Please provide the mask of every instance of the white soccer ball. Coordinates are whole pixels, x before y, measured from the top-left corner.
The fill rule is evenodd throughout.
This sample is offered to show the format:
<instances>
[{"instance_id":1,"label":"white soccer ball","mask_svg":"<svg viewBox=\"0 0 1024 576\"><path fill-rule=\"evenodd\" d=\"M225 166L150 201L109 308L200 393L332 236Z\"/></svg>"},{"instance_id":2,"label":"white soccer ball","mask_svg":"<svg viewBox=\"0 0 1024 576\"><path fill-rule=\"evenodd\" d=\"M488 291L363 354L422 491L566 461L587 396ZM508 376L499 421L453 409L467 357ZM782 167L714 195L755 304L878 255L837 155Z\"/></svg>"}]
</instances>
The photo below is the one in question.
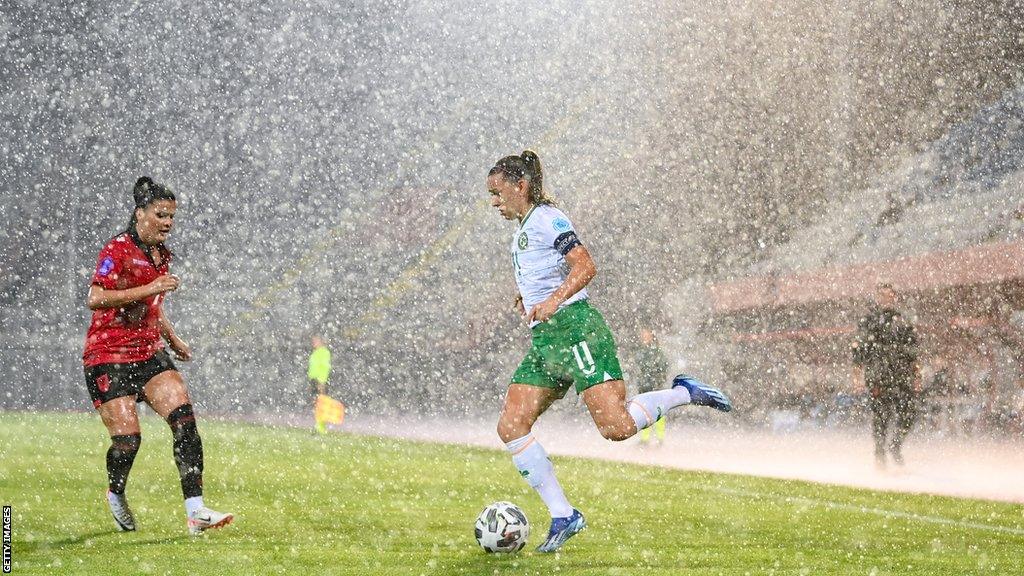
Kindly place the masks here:
<instances>
[{"instance_id":1,"label":"white soccer ball","mask_svg":"<svg viewBox=\"0 0 1024 576\"><path fill-rule=\"evenodd\" d=\"M522 510L512 503L503 501L494 503L486 507L477 518L475 525L475 537L481 547L488 553L513 553L522 549L526 544L530 529L528 521Z\"/></svg>"}]
</instances>

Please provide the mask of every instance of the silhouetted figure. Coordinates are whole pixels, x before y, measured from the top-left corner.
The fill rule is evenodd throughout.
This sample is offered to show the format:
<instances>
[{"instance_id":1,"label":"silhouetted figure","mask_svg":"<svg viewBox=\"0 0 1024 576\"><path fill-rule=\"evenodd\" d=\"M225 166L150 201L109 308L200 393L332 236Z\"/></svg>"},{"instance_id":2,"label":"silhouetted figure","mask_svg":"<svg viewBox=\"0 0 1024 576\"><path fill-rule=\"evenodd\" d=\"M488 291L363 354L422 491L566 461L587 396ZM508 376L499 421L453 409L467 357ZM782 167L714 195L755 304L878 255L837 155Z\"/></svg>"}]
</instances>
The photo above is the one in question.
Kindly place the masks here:
<instances>
[{"instance_id":1,"label":"silhouetted figure","mask_svg":"<svg viewBox=\"0 0 1024 576\"><path fill-rule=\"evenodd\" d=\"M316 411L316 404L319 396L329 394L327 389L331 368L331 352L319 336L312 336L311 345L312 350L308 359L307 378L308 376L311 401L314 408L315 432L322 434L326 432L326 423Z\"/></svg>"},{"instance_id":2,"label":"silhouetted figure","mask_svg":"<svg viewBox=\"0 0 1024 576\"><path fill-rule=\"evenodd\" d=\"M896 293L890 285L882 284L876 290L876 302L860 321L856 338L852 345L854 363L857 368L857 377L869 391L876 461L880 467L885 467L887 450L896 464L903 464L902 445L914 422L916 415L915 389L919 384L919 368L917 364L917 338L915 328L895 309Z\"/></svg>"}]
</instances>

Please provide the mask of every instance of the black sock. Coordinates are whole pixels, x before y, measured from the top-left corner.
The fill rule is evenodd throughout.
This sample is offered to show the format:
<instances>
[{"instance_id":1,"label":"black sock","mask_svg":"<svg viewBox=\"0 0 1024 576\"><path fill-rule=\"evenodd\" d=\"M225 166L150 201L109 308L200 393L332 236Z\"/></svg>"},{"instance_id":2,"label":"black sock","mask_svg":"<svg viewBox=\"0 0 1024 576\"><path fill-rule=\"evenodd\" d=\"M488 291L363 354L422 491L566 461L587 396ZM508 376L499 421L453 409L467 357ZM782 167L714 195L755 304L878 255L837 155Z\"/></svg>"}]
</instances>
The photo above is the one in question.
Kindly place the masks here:
<instances>
[{"instance_id":1,"label":"black sock","mask_svg":"<svg viewBox=\"0 0 1024 576\"><path fill-rule=\"evenodd\" d=\"M112 443L107 452L106 461L108 476L109 490L118 495L123 495L128 477L130 471L141 444L141 434L134 434L130 435L119 435L111 436Z\"/></svg>"},{"instance_id":2,"label":"black sock","mask_svg":"<svg viewBox=\"0 0 1024 576\"><path fill-rule=\"evenodd\" d=\"M203 453L202 442L198 432L193 411L191 404L183 404L170 413L166 419L173 432L173 448L175 461L178 467L183 495L185 499L202 495Z\"/></svg>"}]
</instances>

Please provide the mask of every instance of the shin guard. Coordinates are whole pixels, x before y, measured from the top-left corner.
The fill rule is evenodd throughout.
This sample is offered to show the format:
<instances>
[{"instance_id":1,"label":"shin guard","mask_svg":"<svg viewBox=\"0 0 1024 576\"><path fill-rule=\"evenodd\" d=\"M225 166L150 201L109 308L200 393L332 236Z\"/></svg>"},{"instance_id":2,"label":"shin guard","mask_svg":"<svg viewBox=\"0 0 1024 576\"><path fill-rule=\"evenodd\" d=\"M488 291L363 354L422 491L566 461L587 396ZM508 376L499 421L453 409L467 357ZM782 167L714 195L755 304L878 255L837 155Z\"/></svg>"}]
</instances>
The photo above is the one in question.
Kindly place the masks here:
<instances>
[{"instance_id":1,"label":"shin guard","mask_svg":"<svg viewBox=\"0 0 1024 576\"><path fill-rule=\"evenodd\" d=\"M112 493L120 495L124 494L126 483L135 458L141 445L141 434L133 434L131 435L119 435L111 436L111 444L106 455L106 463L108 475L109 489Z\"/></svg>"},{"instance_id":2,"label":"shin guard","mask_svg":"<svg viewBox=\"0 0 1024 576\"><path fill-rule=\"evenodd\" d=\"M167 418L173 434L173 448L175 461L178 467L184 499L202 495L203 453L202 442L196 424L192 404L183 404L170 413Z\"/></svg>"}]
</instances>

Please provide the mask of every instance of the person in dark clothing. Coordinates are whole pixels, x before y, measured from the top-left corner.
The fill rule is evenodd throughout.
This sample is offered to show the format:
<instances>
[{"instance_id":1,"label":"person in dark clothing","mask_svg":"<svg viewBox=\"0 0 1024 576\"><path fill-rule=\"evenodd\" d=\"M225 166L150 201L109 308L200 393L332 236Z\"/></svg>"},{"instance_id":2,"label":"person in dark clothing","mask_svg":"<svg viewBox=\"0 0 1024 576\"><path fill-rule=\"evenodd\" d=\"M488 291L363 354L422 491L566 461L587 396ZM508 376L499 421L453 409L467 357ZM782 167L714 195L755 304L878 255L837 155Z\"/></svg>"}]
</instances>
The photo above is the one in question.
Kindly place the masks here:
<instances>
[{"instance_id":1,"label":"person in dark clothing","mask_svg":"<svg viewBox=\"0 0 1024 576\"><path fill-rule=\"evenodd\" d=\"M875 303L859 323L857 335L852 345L855 378L869 390L876 463L883 468L886 464L887 449L894 463L903 465L902 445L916 418L916 392L920 385L920 374L917 362L917 335L913 325L895 309L896 293L890 284L882 284L877 289Z\"/></svg>"},{"instance_id":2,"label":"person in dark clothing","mask_svg":"<svg viewBox=\"0 0 1024 576\"><path fill-rule=\"evenodd\" d=\"M919 418L923 420L923 424L927 425L940 434L952 433L956 429L953 424L956 411L956 401L959 397L958 390L945 357L941 355L932 360L934 372L927 386L923 387L920 395L921 407Z\"/></svg>"}]
</instances>

